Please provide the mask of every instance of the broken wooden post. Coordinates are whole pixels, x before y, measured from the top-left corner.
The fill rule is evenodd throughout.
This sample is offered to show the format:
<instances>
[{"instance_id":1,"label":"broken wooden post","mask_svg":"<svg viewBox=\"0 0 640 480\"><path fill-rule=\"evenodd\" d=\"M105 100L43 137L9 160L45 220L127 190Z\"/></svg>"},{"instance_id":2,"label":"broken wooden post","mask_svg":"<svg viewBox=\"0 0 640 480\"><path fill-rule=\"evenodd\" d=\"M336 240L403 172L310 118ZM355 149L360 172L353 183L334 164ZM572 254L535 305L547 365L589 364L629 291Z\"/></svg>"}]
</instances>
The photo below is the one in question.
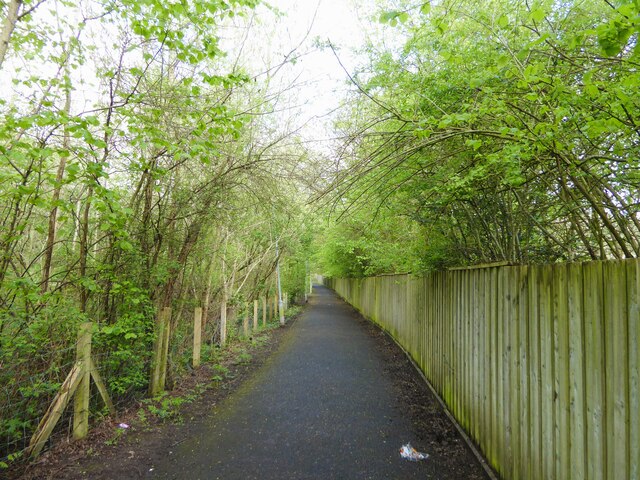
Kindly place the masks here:
<instances>
[{"instance_id":1,"label":"broken wooden post","mask_svg":"<svg viewBox=\"0 0 640 480\"><path fill-rule=\"evenodd\" d=\"M266 326L267 316L267 303L266 298L264 295L262 298L261 296L262 304L262 323L263 327Z\"/></svg>"},{"instance_id":2,"label":"broken wooden post","mask_svg":"<svg viewBox=\"0 0 640 480\"><path fill-rule=\"evenodd\" d=\"M90 372L99 393L108 409L111 415L115 415L116 411L105 385L92 358L90 361Z\"/></svg>"},{"instance_id":3,"label":"broken wooden post","mask_svg":"<svg viewBox=\"0 0 640 480\"><path fill-rule=\"evenodd\" d=\"M227 310L226 299L221 303L220 332L220 346L225 348L226 342L226 332L227 314Z\"/></svg>"},{"instance_id":4,"label":"broken wooden post","mask_svg":"<svg viewBox=\"0 0 640 480\"><path fill-rule=\"evenodd\" d=\"M245 302L244 308L243 327L243 333L244 337L248 337L249 335L249 303Z\"/></svg>"},{"instance_id":5,"label":"broken wooden post","mask_svg":"<svg viewBox=\"0 0 640 480\"><path fill-rule=\"evenodd\" d=\"M201 339L202 319L203 309L200 307L196 307L194 311L194 319L193 342L193 354L192 361L193 367L197 367L200 365L201 349Z\"/></svg>"},{"instance_id":6,"label":"broken wooden post","mask_svg":"<svg viewBox=\"0 0 640 480\"><path fill-rule=\"evenodd\" d=\"M90 380L91 374L90 370L91 362L91 338L92 322L86 322L81 325L78 335L76 354L76 363L81 370L79 383L75 393L74 404L73 427L73 438L77 440L85 438L88 433L89 410L90 390Z\"/></svg>"},{"instance_id":7,"label":"broken wooden post","mask_svg":"<svg viewBox=\"0 0 640 480\"><path fill-rule=\"evenodd\" d=\"M49 408L41 420L34 434L31 439L27 452L30 458L36 458L41 451L61 416L71 397L74 393L82 379L82 367L77 363L75 363Z\"/></svg>"},{"instance_id":8,"label":"broken wooden post","mask_svg":"<svg viewBox=\"0 0 640 480\"><path fill-rule=\"evenodd\" d=\"M90 379L93 378L99 392L111 414L115 414L115 409L102 380L91 357L91 346L92 322L87 322L80 326L76 350L76 360L72 368L45 414L42 418L31 439L26 454L33 459L38 456L71 399L75 394L73 425L73 439L81 439L87 436L88 430L90 387Z\"/></svg>"}]
</instances>

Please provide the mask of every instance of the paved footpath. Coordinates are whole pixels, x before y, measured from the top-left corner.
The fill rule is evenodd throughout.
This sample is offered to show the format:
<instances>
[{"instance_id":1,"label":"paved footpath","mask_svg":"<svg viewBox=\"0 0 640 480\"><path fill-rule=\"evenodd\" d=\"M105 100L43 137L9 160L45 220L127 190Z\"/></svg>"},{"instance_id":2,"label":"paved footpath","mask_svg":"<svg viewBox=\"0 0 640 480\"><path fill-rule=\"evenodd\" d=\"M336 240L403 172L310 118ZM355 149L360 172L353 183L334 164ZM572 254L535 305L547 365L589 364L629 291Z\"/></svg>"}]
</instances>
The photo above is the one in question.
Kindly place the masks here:
<instances>
[{"instance_id":1,"label":"paved footpath","mask_svg":"<svg viewBox=\"0 0 640 480\"><path fill-rule=\"evenodd\" d=\"M437 461L411 462L399 457L399 447L411 441L417 448L421 447L412 428L411 419L400 409L394 395L393 380L384 374L384 360L376 345L377 341L357 318L352 308L325 287L315 287L310 306L292 328L276 353L247 383L214 410L209 420L195 431L194 436L172 449L171 453L148 474L151 478L170 479L280 480L285 479L433 479L458 478L450 472L437 471ZM476 460L469 452L470 463Z\"/></svg>"}]
</instances>

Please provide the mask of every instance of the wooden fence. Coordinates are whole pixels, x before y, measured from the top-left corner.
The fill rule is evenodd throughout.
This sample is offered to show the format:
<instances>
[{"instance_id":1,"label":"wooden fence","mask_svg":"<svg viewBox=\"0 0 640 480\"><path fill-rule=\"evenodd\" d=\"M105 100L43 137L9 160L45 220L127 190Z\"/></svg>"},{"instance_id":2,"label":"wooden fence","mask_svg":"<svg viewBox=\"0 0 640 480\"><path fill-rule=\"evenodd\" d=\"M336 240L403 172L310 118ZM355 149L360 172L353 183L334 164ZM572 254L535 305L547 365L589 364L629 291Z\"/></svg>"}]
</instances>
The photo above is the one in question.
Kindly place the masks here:
<instances>
[{"instance_id":1,"label":"wooden fence","mask_svg":"<svg viewBox=\"0 0 640 480\"><path fill-rule=\"evenodd\" d=\"M36 458L42 450L71 399L74 398L73 431L73 439L84 439L88 434L89 420L90 379L93 379L97 389L112 415L116 413L106 387L99 374L91 355L92 333L93 323L81 324L76 349L76 361L32 436L27 452L29 457ZM150 373L149 394L152 398L162 393L165 389L168 365L169 348L171 340L171 324L172 308L166 307L157 313L155 329L156 329ZM203 308L198 306L194 309L193 326L193 344L192 363L194 367L198 367L201 361ZM227 321L228 305L224 299L221 304L221 312L219 326L220 346L225 348L227 339ZM268 316L274 322L278 317L278 306L277 297L274 297L273 306L269 315L267 304L267 296L262 296L262 317L263 327L266 326ZM255 299L251 304L253 311L253 332L258 330L259 299ZM243 333L245 337L249 337L249 302L245 306ZM283 318L288 305L286 292L282 311L279 315Z\"/></svg>"},{"instance_id":2,"label":"wooden fence","mask_svg":"<svg viewBox=\"0 0 640 480\"><path fill-rule=\"evenodd\" d=\"M492 267L434 273L424 277L400 275L355 279L327 279L326 283L365 315L390 333L411 355L461 425L475 441L500 476L505 479L562 479L640 479L640 311L640 261L634 260L536 266Z\"/></svg>"}]
</instances>

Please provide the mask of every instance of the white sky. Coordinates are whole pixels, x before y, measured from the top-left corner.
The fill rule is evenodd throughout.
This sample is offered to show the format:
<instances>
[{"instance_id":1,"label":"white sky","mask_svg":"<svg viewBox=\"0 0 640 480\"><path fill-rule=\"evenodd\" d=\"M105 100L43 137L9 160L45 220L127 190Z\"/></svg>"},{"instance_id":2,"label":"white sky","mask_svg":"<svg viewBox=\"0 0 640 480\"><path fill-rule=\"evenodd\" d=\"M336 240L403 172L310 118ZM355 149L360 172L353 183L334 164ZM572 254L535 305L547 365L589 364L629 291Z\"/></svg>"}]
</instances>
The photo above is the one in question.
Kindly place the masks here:
<instances>
[{"instance_id":1,"label":"white sky","mask_svg":"<svg viewBox=\"0 0 640 480\"><path fill-rule=\"evenodd\" d=\"M347 76L330 48L318 49L313 47L316 39L324 42L329 41L335 46L346 69L351 73L359 62L354 52L364 44L366 36L365 31L369 29L369 9L363 15L354 0L266 0L285 14L280 19L268 13L264 6L258 9L257 14L260 24L253 39L257 44L251 49L264 60L276 63L298 46L301 53L306 53L294 65L288 64L277 73L283 86L295 81L296 85L288 94L285 101L291 109L283 113L283 118L292 119L293 124L309 124L301 133L306 140L318 140L331 136L331 123L334 117L332 113L339 107L349 87Z\"/></svg>"}]
</instances>

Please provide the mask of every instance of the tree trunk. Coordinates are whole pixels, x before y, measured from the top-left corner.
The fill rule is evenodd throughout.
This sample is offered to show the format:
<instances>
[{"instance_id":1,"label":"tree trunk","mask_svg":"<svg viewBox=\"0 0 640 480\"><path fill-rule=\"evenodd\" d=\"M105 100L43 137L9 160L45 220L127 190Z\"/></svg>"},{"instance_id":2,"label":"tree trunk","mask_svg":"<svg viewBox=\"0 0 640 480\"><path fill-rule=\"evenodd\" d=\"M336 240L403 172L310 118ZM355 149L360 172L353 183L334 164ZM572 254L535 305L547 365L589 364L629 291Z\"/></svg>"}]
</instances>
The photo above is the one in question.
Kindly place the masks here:
<instances>
[{"instance_id":1,"label":"tree trunk","mask_svg":"<svg viewBox=\"0 0 640 480\"><path fill-rule=\"evenodd\" d=\"M60 196L62 180L64 175L70 142L68 127L65 128L63 143L63 147L65 151L60 157L52 198L52 207L49 215L47 240L45 246L42 274L41 287L41 293L46 293L48 289L54 245L55 244L58 203ZM64 111L69 116L71 104L71 94L70 87L67 85Z\"/></svg>"},{"instance_id":2,"label":"tree trunk","mask_svg":"<svg viewBox=\"0 0 640 480\"><path fill-rule=\"evenodd\" d=\"M8 7L7 15L4 20L2 30L0 33L0 68L1 70L9 45L10 41L18 19L18 13L22 4L22 0L10 0Z\"/></svg>"}]
</instances>

